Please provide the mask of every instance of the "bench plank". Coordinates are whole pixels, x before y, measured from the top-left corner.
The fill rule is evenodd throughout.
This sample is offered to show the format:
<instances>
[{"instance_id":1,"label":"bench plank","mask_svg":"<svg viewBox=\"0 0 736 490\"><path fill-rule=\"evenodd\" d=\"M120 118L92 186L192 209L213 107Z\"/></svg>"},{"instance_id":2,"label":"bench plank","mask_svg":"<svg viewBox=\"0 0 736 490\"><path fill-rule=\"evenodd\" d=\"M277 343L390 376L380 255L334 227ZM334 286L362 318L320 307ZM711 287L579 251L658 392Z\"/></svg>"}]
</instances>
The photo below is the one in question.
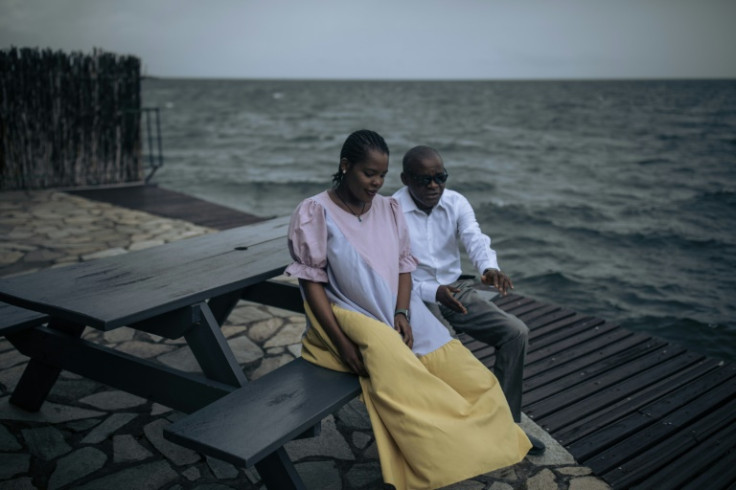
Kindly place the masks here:
<instances>
[{"instance_id":1,"label":"bench plank","mask_svg":"<svg viewBox=\"0 0 736 490\"><path fill-rule=\"evenodd\" d=\"M241 467L247 467L255 464L323 419L359 394L360 386L357 376L324 369L299 358L240 388L198 411L172 424L163 430L167 439L204 454L224 460Z\"/></svg>"},{"instance_id":2,"label":"bench plank","mask_svg":"<svg viewBox=\"0 0 736 490\"><path fill-rule=\"evenodd\" d=\"M48 321L48 316L44 314L18 307L5 303L0 302L0 335L5 335L32 327L40 325Z\"/></svg>"}]
</instances>

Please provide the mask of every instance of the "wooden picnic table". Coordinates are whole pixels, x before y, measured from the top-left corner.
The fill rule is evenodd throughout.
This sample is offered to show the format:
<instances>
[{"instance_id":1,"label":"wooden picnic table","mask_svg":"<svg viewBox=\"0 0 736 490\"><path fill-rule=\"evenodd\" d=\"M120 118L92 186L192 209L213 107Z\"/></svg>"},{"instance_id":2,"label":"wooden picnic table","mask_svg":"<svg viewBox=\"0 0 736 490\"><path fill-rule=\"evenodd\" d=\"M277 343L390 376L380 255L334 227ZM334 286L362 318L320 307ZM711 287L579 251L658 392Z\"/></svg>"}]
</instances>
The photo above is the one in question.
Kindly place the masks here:
<instances>
[{"instance_id":1,"label":"wooden picnic table","mask_svg":"<svg viewBox=\"0 0 736 490\"><path fill-rule=\"evenodd\" d=\"M5 334L9 341L30 360L10 399L11 403L30 411L38 410L56 381L62 368L187 413L196 411L246 384L247 380L219 328L247 289L258 295L261 282L282 273L290 261L286 240L289 218L283 217L112 257L0 279L0 301L48 315L48 324L9 331ZM80 338L86 326L106 331L125 326L172 339L184 337L201 367L204 375L183 372L155 362L135 357ZM255 466L271 488L278 488L283 475L292 475L296 472L282 447ZM272 294L277 292L271 283L263 286Z\"/></svg>"}]
</instances>

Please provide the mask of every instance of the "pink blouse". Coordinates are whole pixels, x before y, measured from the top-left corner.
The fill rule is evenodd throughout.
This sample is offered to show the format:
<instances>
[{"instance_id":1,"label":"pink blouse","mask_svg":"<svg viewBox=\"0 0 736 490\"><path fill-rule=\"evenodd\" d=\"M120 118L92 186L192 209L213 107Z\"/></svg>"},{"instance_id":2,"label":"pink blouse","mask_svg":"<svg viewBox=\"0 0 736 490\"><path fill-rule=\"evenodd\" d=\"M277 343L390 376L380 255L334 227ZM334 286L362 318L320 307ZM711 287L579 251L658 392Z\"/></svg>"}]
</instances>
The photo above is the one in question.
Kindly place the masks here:
<instances>
[{"instance_id":1,"label":"pink blouse","mask_svg":"<svg viewBox=\"0 0 736 490\"><path fill-rule=\"evenodd\" d=\"M361 216L361 220L332 201L326 190L301 202L293 213L288 234L288 246L294 262L284 271L288 275L310 281L323 283L329 300L339 306L368 315L392 327L398 292L399 274L416 270L417 262L411 253L411 240L400 206L394 198L378 195L373 200L370 209ZM417 295L412 294L411 308L416 354L423 354L435 349L451 339L447 330L426 308ZM423 337L420 333L428 328L435 333ZM415 314L418 310L421 325L415 326Z\"/></svg>"}]
</instances>

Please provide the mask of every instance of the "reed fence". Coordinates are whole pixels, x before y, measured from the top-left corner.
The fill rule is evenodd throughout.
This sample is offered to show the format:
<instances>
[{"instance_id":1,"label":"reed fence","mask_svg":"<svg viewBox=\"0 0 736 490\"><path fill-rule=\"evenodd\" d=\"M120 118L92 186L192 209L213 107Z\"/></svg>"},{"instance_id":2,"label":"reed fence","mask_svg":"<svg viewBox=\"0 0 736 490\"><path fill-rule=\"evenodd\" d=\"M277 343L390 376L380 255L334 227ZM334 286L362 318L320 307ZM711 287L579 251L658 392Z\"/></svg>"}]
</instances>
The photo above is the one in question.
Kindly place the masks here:
<instances>
[{"instance_id":1,"label":"reed fence","mask_svg":"<svg viewBox=\"0 0 736 490\"><path fill-rule=\"evenodd\" d=\"M140 121L141 113L140 78L140 60L133 56L121 56L97 50L90 54L13 47L0 52L0 190L84 186L139 181L142 177Z\"/></svg>"}]
</instances>

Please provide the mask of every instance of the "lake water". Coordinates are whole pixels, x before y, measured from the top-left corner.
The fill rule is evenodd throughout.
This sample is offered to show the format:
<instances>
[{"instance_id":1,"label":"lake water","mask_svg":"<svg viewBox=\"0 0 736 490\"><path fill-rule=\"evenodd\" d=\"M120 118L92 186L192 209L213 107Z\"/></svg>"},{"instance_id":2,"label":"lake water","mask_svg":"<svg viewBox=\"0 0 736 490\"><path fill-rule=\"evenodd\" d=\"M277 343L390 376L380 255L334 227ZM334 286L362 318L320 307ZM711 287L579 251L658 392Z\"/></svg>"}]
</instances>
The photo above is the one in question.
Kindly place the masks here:
<instances>
[{"instance_id":1,"label":"lake water","mask_svg":"<svg viewBox=\"0 0 736 490\"><path fill-rule=\"evenodd\" d=\"M144 106L160 106L165 164L153 178L159 185L262 216L288 216L299 201L328 187L337 166L341 144L352 130L370 128L385 136L391 151L389 174L382 192L390 195L398 186L402 153L417 144L427 144L440 150L450 175L447 186L465 194L474 205L482 229L491 236L502 268L513 278L515 292L673 340L715 357L736 361L736 81L475 81L471 82L283 81L146 79L143 83Z\"/></svg>"}]
</instances>

